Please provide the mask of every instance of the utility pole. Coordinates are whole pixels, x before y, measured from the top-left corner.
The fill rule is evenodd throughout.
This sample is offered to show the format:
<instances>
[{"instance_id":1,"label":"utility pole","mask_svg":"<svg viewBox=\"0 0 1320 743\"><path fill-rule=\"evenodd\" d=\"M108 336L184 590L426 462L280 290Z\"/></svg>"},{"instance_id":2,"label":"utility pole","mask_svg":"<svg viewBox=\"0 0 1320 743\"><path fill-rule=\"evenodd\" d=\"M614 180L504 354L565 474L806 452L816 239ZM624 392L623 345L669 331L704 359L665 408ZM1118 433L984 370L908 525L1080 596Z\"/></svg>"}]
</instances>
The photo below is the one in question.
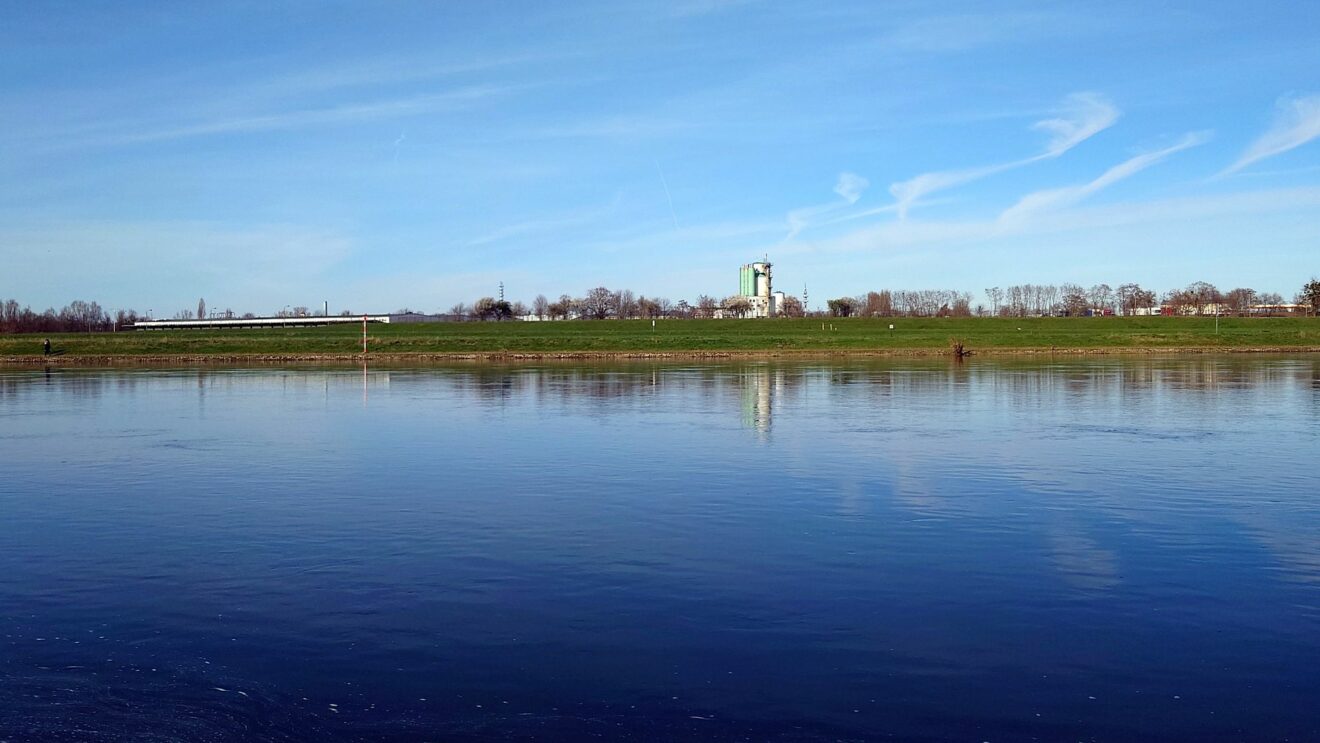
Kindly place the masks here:
<instances>
[{"instance_id":1,"label":"utility pole","mask_svg":"<svg viewBox=\"0 0 1320 743\"><path fill-rule=\"evenodd\" d=\"M500 281L499 284L499 298L500 302L503 302L505 298L504 287L504 282Z\"/></svg>"},{"instance_id":2,"label":"utility pole","mask_svg":"<svg viewBox=\"0 0 1320 743\"><path fill-rule=\"evenodd\" d=\"M804 316L809 314L809 297L806 284L804 282L803 299L803 304Z\"/></svg>"}]
</instances>

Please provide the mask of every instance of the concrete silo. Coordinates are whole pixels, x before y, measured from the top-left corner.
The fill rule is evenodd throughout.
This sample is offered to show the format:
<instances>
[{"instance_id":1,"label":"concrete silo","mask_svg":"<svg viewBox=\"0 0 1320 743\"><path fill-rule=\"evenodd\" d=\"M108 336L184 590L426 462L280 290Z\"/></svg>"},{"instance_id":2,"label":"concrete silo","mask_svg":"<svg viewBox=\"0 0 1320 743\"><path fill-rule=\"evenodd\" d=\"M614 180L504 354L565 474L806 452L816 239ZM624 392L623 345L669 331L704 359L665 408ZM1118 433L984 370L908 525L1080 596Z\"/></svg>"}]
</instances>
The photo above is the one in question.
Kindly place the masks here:
<instances>
[{"instance_id":1,"label":"concrete silo","mask_svg":"<svg viewBox=\"0 0 1320 743\"><path fill-rule=\"evenodd\" d=\"M775 296L772 287L772 265L768 260L743 265L740 271L740 295L748 299L751 306L749 317L772 317L777 311Z\"/></svg>"}]
</instances>

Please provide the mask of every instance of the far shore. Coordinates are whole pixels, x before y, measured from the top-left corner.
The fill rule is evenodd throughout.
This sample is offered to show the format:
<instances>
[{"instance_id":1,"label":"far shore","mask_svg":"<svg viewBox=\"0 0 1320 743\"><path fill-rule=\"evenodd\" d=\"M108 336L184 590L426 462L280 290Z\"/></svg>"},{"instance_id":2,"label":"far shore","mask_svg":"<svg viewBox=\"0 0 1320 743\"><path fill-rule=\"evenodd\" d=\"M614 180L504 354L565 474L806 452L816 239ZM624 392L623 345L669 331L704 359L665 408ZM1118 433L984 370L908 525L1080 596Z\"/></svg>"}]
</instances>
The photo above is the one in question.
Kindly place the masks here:
<instances>
[{"instance_id":1,"label":"far shore","mask_svg":"<svg viewBox=\"0 0 1320 743\"><path fill-rule=\"evenodd\" d=\"M511 364L559 361L776 360L812 360L840 358L955 358L948 348L904 348L900 349L862 349L775 351L761 350L648 352L642 351L560 352L397 353L198 354L112 354L43 356L39 354L0 357L0 366L13 367L55 366L66 367L153 367L177 365L269 365L308 363L331 363L438 364L458 362ZM1320 354L1320 346L1266 346L1252 347L1188 346L1184 347L1124 347L1078 348L1041 347L975 349L968 355L975 357L1105 356L1115 355L1130 356L1258 354L1295 355Z\"/></svg>"},{"instance_id":2,"label":"far shore","mask_svg":"<svg viewBox=\"0 0 1320 743\"><path fill-rule=\"evenodd\" d=\"M1306 354L1320 352L1320 318L1107 317L1097 318L836 318L752 320L637 320L372 324L367 330L365 355L361 327L334 326L248 329L187 329L41 335L0 335L0 366L137 366L233 364L357 363L364 361L393 364L591 362L609 361L953 357L959 347L978 357L1019 357L1170 354ZM52 355L43 355L43 344L49 338Z\"/></svg>"}]
</instances>

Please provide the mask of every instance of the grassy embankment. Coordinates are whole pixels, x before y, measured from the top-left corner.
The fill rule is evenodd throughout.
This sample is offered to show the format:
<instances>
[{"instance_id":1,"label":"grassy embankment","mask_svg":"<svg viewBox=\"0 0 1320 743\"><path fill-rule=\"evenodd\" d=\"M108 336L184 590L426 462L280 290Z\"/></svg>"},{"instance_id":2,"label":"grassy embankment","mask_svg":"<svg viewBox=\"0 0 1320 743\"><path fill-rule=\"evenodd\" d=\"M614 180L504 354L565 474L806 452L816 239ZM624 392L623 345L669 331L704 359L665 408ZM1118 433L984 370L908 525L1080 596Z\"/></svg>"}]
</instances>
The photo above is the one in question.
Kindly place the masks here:
<instances>
[{"instance_id":1,"label":"grassy embankment","mask_svg":"<svg viewBox=\"0 0 1320 743\"><path fill-rule=\"evenodd\" d=\"M372 356L624 355L675 354L948 353L950 338L960 339L974 352L1054 351L1058 352L1172 350L1320 350L1320 318L1220 318L1218 334L1213 318L1153 318L911 319L813 319L660 321L653 330L650 321L602 321L370 325L369 333ZM207 359L350 357L360 352L360 326L285 329L161 331L50 335L60 362L130 359ZM41 359L41 335L0 336L0 361L31 361Z\"/></svg>"}]
</instances>

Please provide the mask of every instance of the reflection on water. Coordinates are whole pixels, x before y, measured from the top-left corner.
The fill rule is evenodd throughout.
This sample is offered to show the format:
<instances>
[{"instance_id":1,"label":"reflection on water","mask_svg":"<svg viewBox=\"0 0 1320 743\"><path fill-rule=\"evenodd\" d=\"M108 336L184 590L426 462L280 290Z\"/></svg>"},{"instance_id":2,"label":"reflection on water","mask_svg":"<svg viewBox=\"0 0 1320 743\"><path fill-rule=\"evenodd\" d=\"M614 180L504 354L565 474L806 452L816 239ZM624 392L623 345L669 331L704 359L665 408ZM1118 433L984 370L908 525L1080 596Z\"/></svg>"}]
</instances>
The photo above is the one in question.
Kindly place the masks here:
<instances>
[{"instance_id":1,"label":"reflection on water","mask_svg":"<svg viewBox=\"0 0 1320 743\"><path fill-rule=\"evenodd\" d=\"M1320 512L1313 479L1320 434L1320 360L1309 357L1198 357L1033 361L1010 360L503 367L0 371L0 739L550 739L1126 739L1231 740L1320 738L1314 699L1320 688Z\"/></svg>"}]
</instances>

